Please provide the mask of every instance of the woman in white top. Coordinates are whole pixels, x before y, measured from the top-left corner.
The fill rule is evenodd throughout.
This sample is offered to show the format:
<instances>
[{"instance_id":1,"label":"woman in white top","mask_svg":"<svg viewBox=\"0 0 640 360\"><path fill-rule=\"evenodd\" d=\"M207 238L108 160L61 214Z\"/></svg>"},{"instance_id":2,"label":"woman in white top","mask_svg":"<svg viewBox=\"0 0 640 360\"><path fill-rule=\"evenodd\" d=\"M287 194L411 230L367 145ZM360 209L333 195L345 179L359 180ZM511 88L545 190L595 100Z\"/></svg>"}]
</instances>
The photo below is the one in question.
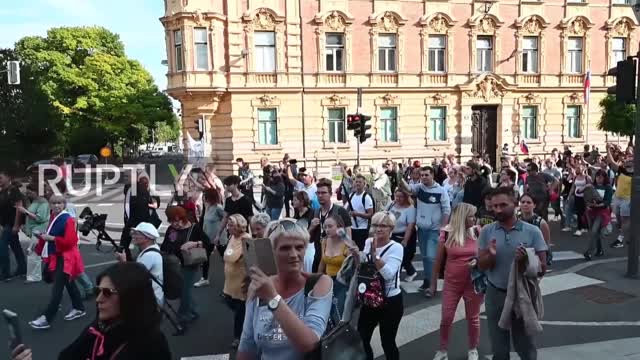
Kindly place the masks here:
<instances>
[{"instance_id":1,"label":"woman in white top","mask_svg":"<svg viewBox=\"0 0 640 360\"><path fill-rule=\"evenodd\" d=\"M375 328L380 326L380 337L383 350L387 360L399 360L399 353L396 343L396 336L404 311L401 289L399 285L399 275L403 257L403 245L391 240L391 235L396 223L395 216L386 210L372 215L371 226L374 232L373 237L366 240L364 250L357 253L357 249L353 249L354 254L358 254L361 261L365 261L368 254L374 259L375 267L384 279L385 289L385 304L380 308L370 308L366 306L362 307L358 324L358 330L362 338L368 360L374 359L370 342Z\"/></svg>"},{"instance_id":2,"label":"woman in white top","mask_svg":"<svg viewBox=\"0 0 640 360\"><path fill-rule=\"evenodd\" d=\"M584 190L587 185L592 183L591 178L586 173L586 167L582 164L578 164L576 170L576 175L573 182L573 186L569 195L574 197L574 211L577 216L578 226L574 234L576 236L582 236L582 230L587 230L587 225L584 216L586 210L586 206L584 200Z\"/></svg>"}]
</instances>

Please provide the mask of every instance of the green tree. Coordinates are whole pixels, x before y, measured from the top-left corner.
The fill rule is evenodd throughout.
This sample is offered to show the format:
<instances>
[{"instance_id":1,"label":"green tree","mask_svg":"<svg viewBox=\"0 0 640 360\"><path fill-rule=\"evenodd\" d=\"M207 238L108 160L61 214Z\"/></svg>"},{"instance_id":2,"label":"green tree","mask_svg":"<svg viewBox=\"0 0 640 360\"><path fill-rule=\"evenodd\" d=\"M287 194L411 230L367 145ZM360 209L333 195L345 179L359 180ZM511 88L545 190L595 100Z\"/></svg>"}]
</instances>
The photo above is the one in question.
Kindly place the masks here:
<instances>
[{"instance_id":1,"label":"green tree","mask_svg":"<svg viewBox=\"0 0 640 360\"><path fill-rule=\"evenodd\" d=\"M95 130L95 134L100 134L103 140L92 145L97 149L106 144L132 146L144 136L139 125L149 128L160 122L168 122L174 118L171 103L167 96L157 89L150 74L139 62L126 57L123 44L117 35L101 27L62 27L49 29L46 37L25 37L16 43L16 51L24 63L34 69L34 78L49 101L64 120L63 138L65 147L74 153L79 152L74 147L84 139L70 139L74 136L87 136L87 131Z\"/></svg>"},{"instance_id":2,"label":"green tree","mask_svg":"<svg viewBox=\"0 0 640 360\"><path fill-rule=\"evenodd\" d=\"M0 168L15 170L23 170L33 161L49 158L51 154L57 153L60 149L55 146L59 140L58 133L61 128L60 117L49 102L47 97L33 79L33 71L29 66L21 64L21 83L17 85L9 85L5 76L0 75ZM0 69L5 69L8 61L19 60L18 55L11 49L0 49Z\"/></svg>"},{"instance_id":3,"label":"green tree","mask_svg":"<svg viewBox=\"0 0 640 360\"><path fill-rule=\"evenodd\" d=\"M180 134L180 128L176 118L170 122L160 122L156 124L155 133L155 141L158 143L174 143L178 141Z\"/></svg>"},{"instance_id":4,"label":"green tree","mask_svg":"<svg viewBox=\"0 0 640 360\"><path fill-rule=\"evenodd\" d=\"M635 105L621 104L617 102L614 95L608 95L599 102L602 111L602 114L597 126L601 130L614 133L623 136L633 137L634 133L635 115L636 110Z\"/></svg>"}]
</instances>

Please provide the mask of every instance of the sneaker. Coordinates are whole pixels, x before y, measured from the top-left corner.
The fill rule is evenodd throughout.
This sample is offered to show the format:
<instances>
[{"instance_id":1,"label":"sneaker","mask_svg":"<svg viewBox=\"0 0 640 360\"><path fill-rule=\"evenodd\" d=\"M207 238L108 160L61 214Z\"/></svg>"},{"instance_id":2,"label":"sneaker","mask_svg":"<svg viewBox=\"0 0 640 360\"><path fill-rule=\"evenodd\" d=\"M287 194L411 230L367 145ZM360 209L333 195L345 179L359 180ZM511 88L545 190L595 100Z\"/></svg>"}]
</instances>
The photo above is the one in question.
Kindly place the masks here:
<instances>
[{"instance_id":1,"label":"sneaker","mask_svg":"<svg viewBox=\"0 0 640 360\"><path fill-rule=\"evenodd\" d=\"M479 354L477 349L470 349L468 353L468 360L478 360L479 358Z\"/></svg>"},{"instance_id":2,"label":"sneaker","mask_svg":"<svg viewBox=\"0 0 640 360\"><path fill-rule=\"evenodd\" d=\"M596 257L600 257L604 256L604 251L602 250L600 250L596 252L595 255Z\"/></svg>"},{"instance_id":3,"label":"sneaker","mask_svg":"<svg viewBox=\"0 0 640 360\"><path fill-rule=\"evenodd\" d=\"M617 237L617 241L623 242L624 240L624 235L618 235Z\"/></svg>"},{"instance_id":4,"label":"sneaker","mask_svg":"<svg viewBox=\"0 0 640 360\"><path fill-rule=\"evenodd\" d=\"M415 272L413 272L415 273L411 275L407 275L404 280L406 282L412 282L414 280L417 275L417 271Z\"/></svg>"},{"instance_id":5,"label":"sneaker","mask_svg":"<svg viewBox=\"0 0 640 360\"><path fill-rule=\"evenodd\" d=\"M592 258L592 256L590 252L588 251L583 254L583 255L586 261L590 261Z\"/></svg>"},{"instance_id":6,"label":"sneaker","mask_svg":"<svg viewBox=\"0 0 640 360\"><path fill-rule=\"evenodd\" d=\"M565 227L560 230L563 232L570 232L572 230L571 227Z\"/></svg>"},{"instance_id":7,"label":"sneaker","mask_svg":"<svg viewBox=\"0 0 640 360\"><path fill-rule=\"evenodd\" d=\"M426 289L425 291L424 289L424 296L427 298L432 298L433 296L433 295L430 289Z\"/></svg>"},{"instance_id":8,"label":"sneaker","mask_svg":"<svg viewBox=\"0 0 640 360\"><path fill-rule=\"evenodd\" d=\"M624 243L622 241L618 240L616 240L609 246L612 248L620 248L624 247Z\"/></svg>"},{"instance_id":9,"label":"sneaker","mask_svg":"<svg viewBox=\"0 0 640 360\"><path fill-rule=\"evenodd\" d=\"M33 321L29 322L29 324L32 328L37 329L49 329L50 325L46 319L47 318L43 315Z\"/></svg>"},{"instance_id":10,"label":"sneaker","mask_svg":"<svg viewBox=\"0 0 640 360\"><path fill-rule=\"evenodd\" d=\"M437 351L433 359L434 360L448 360L448 356L447 352L439 351Z\"/></svg>"},{"instance_id":11,"label":"sneaker","mask_svg":"<svg viewBox=\"0 0 640 360\"><path fill-rule=\"evenodd\" d=\"M198 288L206 286L209 286L210 284L209 280L202 278L194 284L194 287Z\"/></svg>"},{"instance_id":12,"label":"sneaker","mask_svg":"<svg viewBox=\"0 0 640 360\"><path fill-rule=\"evenodd\" d=\"M64 320L69 321L86 316L86 312L81 310L73 309L68 313L68 314L64 316Z\"/></svg>"},{"instance_id":13,"label":"sneaker","mask_svg":"<svg viewBox=\"0 0 640 360\"><path fill-rule=\"evenodd\" d=\"M581 230L576 230L573 235L576 236L581 236L582 234Z\"/></svg>"},{"instance_id":14,"label":"sneaker","mask_svg":"<svg viewBox=\"0 0 640 360\"><path fill-rule=\"evenodd\" d=\"M429 285L425 283L424 283L417 289L422 292L423 292L429 289Z\"/></svg>"}]
</instances>

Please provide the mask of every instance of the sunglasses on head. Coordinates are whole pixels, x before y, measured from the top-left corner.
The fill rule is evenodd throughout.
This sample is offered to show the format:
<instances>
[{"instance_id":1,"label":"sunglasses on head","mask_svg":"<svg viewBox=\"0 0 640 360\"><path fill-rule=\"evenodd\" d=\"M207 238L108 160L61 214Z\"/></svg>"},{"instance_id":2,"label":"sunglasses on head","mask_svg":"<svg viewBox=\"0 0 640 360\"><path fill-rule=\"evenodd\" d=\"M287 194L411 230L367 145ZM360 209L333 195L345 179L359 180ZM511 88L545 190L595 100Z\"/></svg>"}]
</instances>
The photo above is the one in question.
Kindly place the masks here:
<instances>
[{"instance_id":1,"label":"sunglasses on head","mask_svg":"<svg viewBox=\"0 0 640 360\"><path fill-rule=\"evenodd\" d=\"M118 293L117 289L102 287L95 287L94 290L96 297L100 296L101 293L105 298L109 298Z\"/></svg>"},{"instance_id":2,"label":"sunglasses on head","mask_svg":"<svg viewBox=\"0 0 640 360\"><path fill-rule=\"evenodd\" d=\"M281 227L285 232L293 230L295 227L299 227L299 226L295 220L287 219L282 219L277 222L269 231L267 236L270 237L276 230L277 229Z\"/></svg>"}]
</instances>

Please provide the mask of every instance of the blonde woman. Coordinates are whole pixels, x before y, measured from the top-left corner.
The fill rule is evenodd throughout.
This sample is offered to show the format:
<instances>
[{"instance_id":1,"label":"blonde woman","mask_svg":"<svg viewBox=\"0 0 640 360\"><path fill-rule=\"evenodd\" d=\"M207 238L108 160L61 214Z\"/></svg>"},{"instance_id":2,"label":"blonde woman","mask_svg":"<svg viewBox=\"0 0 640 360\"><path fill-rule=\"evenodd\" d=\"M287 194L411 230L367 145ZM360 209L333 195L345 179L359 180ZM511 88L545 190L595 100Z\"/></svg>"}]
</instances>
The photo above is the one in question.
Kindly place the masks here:
<instances>
[{"instance_id":1,"label":"blonde woman","mask_svg":"<svg viewBox=\"0 0 640 360\"><path fill-rule=\"evenodd\" d=\"M228 244L223 256L225 281L223 292L227 304L234 313L234 340L232 344L232 348L237 348L240 341L245 314L246 289L245 284L245 280L247 276L243 258L245 246L245 241L251 238L247 231L247 221L241 214L235 214L228 217L227 227L230 237Z\"/></svg>"},{"instance_id":2,"label":"blonde woman","mask_svg":"<svg viewBox=\"0 0 640 360\"><path fill-rule=\"evenodd\" d=\"M450 222L442 232L437 255L434 266L431 284L431 292L435 294L437 281L443 261L446 261L444 276L444 286L442 300L442 312L440 330L440 349L436 354L433 360L448 360L447 352L451 327L460 298L464 299L466 317L468 324L469 347L468 360L477 360L479 356L477 348L479 343L480 327L479 314L484 295L475 293L473 283L471 279L471 269L475 267L478 247L477 243L478 229L474 226L476 222L476 207L466 203L461 203L453 211Z\"/></svg>"},{"instance_id":3,"label":"blonde woman","mask_svg":"<svg viewBox=\"0 0 640 360\"><path fill-rule=\"evenodd\" d=\"M305 286L310 275L303 272L303 262L309 239L309 232L293 219L284 219L270 223L267 233L272 245L278 274L269 277L256 267L249 269L251 281L248 292L247 311L241 340L236 359L241 360L273 359L284 360L297 360L317 348L321 336L325 333L332 303L332 279L325 275L319 277L309 293L305 295Z\"/></svg>"}]
</instances>

